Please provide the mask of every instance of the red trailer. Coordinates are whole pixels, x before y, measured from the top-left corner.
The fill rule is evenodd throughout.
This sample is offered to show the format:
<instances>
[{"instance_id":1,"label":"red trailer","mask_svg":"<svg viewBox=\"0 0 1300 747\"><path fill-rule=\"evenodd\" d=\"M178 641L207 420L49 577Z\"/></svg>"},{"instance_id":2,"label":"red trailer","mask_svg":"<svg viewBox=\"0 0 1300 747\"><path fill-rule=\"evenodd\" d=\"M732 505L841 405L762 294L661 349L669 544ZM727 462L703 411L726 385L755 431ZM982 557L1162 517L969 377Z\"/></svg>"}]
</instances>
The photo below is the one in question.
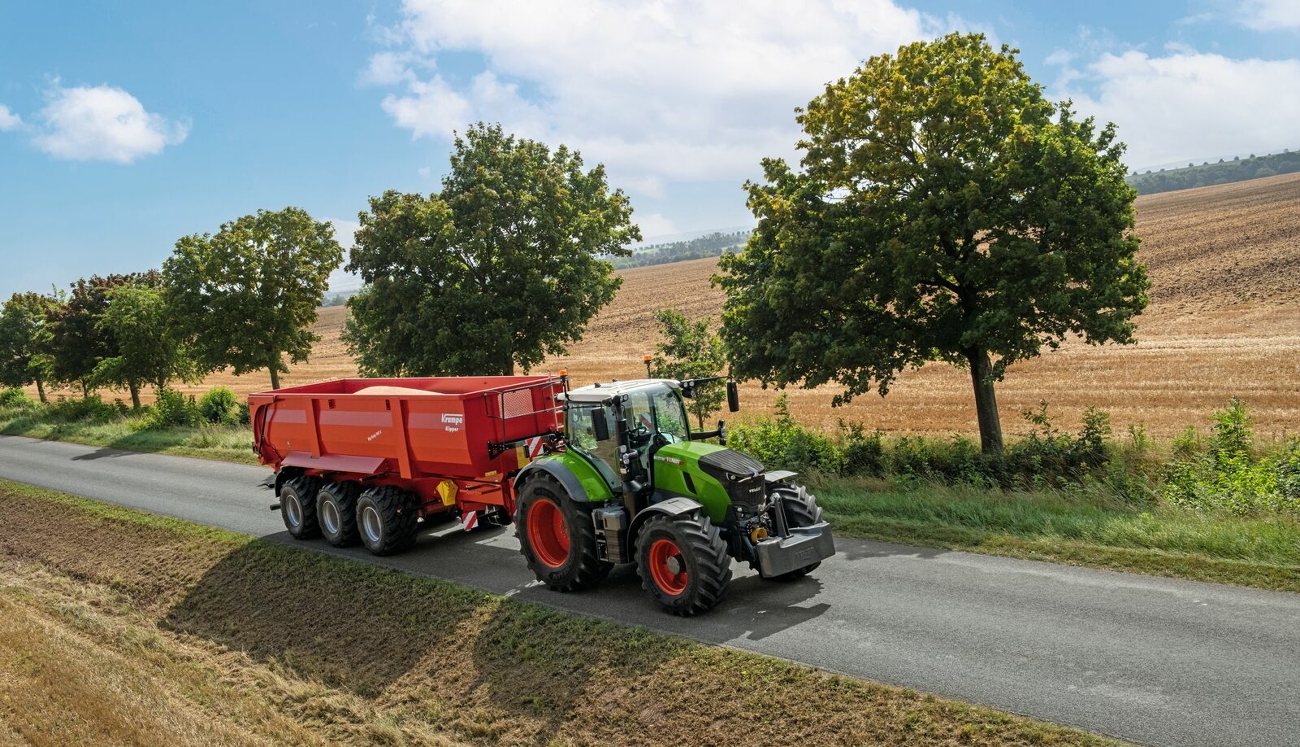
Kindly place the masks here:
<instances>
[{"instance_id":1,"label":"red trailer","mask_svg":"<svg viewBox=\"0 0 1300 747\"><path fill-rule=\"evenodd\" d=\"M323 536L335 546L359 541L376 554L398 553L414 541L419 520L448 512L465 517L511 517L516 507L511 477L561 434L563 379L549 376L510 376L382 379L342 379L254 394L248 397L256 451L262 462L276 469L276 488L287 530L296 537Z\"/></svg>"}]
</instances>

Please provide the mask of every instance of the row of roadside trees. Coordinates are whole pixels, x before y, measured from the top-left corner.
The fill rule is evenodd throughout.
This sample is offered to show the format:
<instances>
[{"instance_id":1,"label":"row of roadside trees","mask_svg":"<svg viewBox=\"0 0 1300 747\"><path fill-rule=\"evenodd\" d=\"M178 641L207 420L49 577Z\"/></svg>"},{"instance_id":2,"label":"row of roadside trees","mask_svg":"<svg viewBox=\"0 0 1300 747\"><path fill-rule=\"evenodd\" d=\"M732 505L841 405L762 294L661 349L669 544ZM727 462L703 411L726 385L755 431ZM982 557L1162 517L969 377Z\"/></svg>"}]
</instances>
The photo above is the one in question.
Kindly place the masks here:
<instances>
[{"instance_id":1,"label":"row of roadside trees","mask_svg":"<svg viewBox=\"0 0 1300 747\"><path fill-rule=\"evenodd\" d=\"M328 222L319 222L297 207L260 212L223 224L216 233L183 236L161 270L78 279L67 291L17 293L0 307L0 384L7 386L35 385L43 402L49 385L78 387L85 395L102 386L129 390L133 407L139 409L141 388L151 385L160 391L175 381L195 382L214 371L229 367L237 375L266 368L276 388L288 362L305 361L316 338L309 331L331 272L341 264L343 253Z\"/></svg>"},{"instance_id":2,"label":"row of roadside trees","mask_svg":"<svg viewBox=\"0 0 1300 747\"><path fill-rule=\"evenodd\" d=\"M1067 102L1053 105L1007 46L995 51L980 34L954 34L872 58L847 78L832 83L796 117L805 133L798 165L767 158L762 181L745 185L758 226L742 253L723 257L715 282L725 291L720 348L685 318L665 317L660 324L694 341L690 351L661 350L661 369L671 362L713 370L724 357L732 375L781 386L841 385L840 401L876 390L883 396L902 371L938 359L970 372L983 449L1001 452L1002 440L994 389L1009 367L1075 336L1091 344L1134 342L1134 318L1146 305L1149 282L1136 254L1133 199L1114 126L1077 118ZM605 257L623 257L640 234L623 191L607 187L603 165L587 170L577 152L515 137L481 122L456 139L442 190L426 195L385 191L362 214L347 268L361 276L364 288L350 300L344 339L364 374L385 376L508 374L564 352L622 283ZM0 381L124 385L132 390L229 366L238 374L266 368L275 387L286 360L305 360L313 340L309 330L329 274L343 259L329 226L293 208L243 217L210 234L182 237L161 272L79 281L70 294L14 296L0 321ZM628 337L644 337L650 330L628 328Z\"/></svg>"}]
</instances>

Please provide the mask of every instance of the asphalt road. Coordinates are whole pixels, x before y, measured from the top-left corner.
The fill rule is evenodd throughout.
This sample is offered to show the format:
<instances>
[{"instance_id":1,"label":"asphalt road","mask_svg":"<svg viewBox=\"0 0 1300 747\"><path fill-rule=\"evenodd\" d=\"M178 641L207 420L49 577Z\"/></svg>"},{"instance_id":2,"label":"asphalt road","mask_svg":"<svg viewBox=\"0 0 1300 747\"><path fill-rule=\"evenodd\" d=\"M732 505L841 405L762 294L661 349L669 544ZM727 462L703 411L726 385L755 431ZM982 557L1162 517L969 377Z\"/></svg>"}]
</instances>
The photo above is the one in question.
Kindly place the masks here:
<instances>
[{"instance_id":1,"label":"asphalt road","mask_svg":"<svg viewBox=\"0 0 1300 747\"><path fill-rule=\"evenodd\" d=\"M781 657L837 672L939 694L1154 746L1300 745L1300 595L1262 591L839 538L837 554L810 577L789 585L766 583L738 565L730 596L713 613L689 620L663 615L640 589L634 572L619 568L601 589L579 594L556 594L537 584L525 566L510 528L466 534L445 529L422 537L414 550L395 558L375 559L361 550L336 551L320 540L296 545L452 581L577 612ZM270 472L262 468L0 436L0 478L42 486L289 543L270 491L259 485Z\"/></svg>"}]
</instances>

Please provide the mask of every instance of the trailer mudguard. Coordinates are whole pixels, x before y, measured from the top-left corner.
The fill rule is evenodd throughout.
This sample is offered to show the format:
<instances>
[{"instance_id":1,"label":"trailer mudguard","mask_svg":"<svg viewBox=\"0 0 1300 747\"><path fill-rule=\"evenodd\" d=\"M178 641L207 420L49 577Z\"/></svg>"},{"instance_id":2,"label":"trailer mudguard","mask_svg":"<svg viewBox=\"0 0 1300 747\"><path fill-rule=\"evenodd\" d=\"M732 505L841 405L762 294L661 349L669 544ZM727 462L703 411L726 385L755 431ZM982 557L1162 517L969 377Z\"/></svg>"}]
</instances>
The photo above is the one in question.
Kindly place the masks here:
<instances>
[{"instance_id":1,"label":"trailer mudguard","mask_svg":"<svg viewBox=\"0 0 1300 747\"><path fill-rule=\"evenodd\" d=\"M637 534L649 518L656 515L663 515L674 517L692 514L698 512L703 512L704 506L696 500L682 496L678 496L653 504L642 510L635 516L629 528L628 535L628 548L634 552Z\"/></svg>"},{"instance_id":2,"label":"trailer mudguard","mask_svg":"<svg viewBox=\"0 0 1300 747\"><path fill-rule=\"evenodd\" d=\"M524 467L514 479L514 489L517 494L530 476L541 471L553 476L566 490L573 501L581 503L604 503L613 497L613 493L596 470L578 455L566 452L537 459Z\"/></svg>"}]
</instances>

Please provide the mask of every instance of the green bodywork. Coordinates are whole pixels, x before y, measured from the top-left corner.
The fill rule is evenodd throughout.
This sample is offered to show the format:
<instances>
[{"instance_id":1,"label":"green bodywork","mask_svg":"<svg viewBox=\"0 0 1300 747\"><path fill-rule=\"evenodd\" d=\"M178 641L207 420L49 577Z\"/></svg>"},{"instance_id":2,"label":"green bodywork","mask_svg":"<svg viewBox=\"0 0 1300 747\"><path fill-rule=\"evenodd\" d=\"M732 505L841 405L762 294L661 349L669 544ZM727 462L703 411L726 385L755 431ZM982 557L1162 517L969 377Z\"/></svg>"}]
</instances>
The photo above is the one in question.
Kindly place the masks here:
<instances>
[{"instance_id":1,"label":"green bodywork","mask_svg":"<svg viewBox=\"0 0 1300 747\"><path fill-rule=\"evenodd\" d=\"M679 442L664 445L656 451L651 468L652 487L667 495L679 495L689 497L701 503L712 521L720 523L725 519L730 500L723 486L699 467L699 459L705 455L724 450L722 446L704 442ZM605 477L598 467L598 457L584 454L575 448L568 451L544 457L546 461L560 464L577 478L591 503L605 503L621 495L621 489L611 469ZM692 491L685 478L688 473L691 479Z\"/></svg>"}]
</instances>

